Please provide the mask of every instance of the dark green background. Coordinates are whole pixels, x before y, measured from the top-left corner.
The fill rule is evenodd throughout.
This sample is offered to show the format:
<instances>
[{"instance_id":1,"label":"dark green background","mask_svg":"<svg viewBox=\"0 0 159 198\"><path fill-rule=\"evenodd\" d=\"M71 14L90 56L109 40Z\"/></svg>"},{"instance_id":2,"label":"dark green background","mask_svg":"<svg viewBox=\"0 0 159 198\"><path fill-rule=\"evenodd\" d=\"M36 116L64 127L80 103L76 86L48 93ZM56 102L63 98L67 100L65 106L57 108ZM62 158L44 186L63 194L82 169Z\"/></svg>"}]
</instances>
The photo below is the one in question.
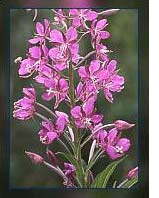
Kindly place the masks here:
<instances>
[{"instance_id":1,"label":"dark green background","mask_svg":"<svg viewBox=\"0 0 159 198\"><path fill-rule=\"evenodd\" d=\"M10 88L11 97L10 101L11 117L11 130L10 134L11 138L10 155L10 179L12 187L36 186L43 187L53 187L62 186L62 180L53 172L46 167L32 164L30 160L27 159L24 153L25 150L41 154L46 157L45 154L45 148L39 141L38 133L40 120L37 118L27 121L20 121L12 118L13 103L22 97L22 87L29 86L34 83L31 79L32 78L26 79L19 78L17 73L19 66L14 63L14 59L20 56L25 58L29 46L28 39L31 38L35 30L33 20L33 11L28 12L24 9L11 9L10 12L10 78ZM114 179L122 181L128 170L136 166L138 162L138 101L138 13L137 9L122 9L115 15L107 17L109 25L107 29L111 35L110 39L104 41L103 43L107 45L109 50L110 49L114 52L110 54L112 59L116 59L118 62L119 74L125 77L125 88L119 93L114 93L114 103L112 104L105 100L103 93L101 91L97 102L97 111L104 115L104 119L103 123L111 123L117 119L127 120L128 122L137 124L134 128L128 131L123 132L123 136L130 137L132 144L129 154L129 156L118 168L113 175L109 183L110 188ZM53 21L53 12L45 9L39 9L36 21L43 21L44 17ZM84 37L80 46L80 54L83 55L92 50L89 40L89 37ZM110 161L108 157L103 158L105 159L101 159L93 169L96 174L104 168ZM52 105L40 99L41 91L38 98L38 101L53 109ZM56 142L51 148L56 151L58 151L62 149ZM89 150L89 144L83 154L85 159L87 159ZM57 110L64 111L65 105L61 104ZM94 197L92 194L90 197Z\"/></svg>"}]
</instances>

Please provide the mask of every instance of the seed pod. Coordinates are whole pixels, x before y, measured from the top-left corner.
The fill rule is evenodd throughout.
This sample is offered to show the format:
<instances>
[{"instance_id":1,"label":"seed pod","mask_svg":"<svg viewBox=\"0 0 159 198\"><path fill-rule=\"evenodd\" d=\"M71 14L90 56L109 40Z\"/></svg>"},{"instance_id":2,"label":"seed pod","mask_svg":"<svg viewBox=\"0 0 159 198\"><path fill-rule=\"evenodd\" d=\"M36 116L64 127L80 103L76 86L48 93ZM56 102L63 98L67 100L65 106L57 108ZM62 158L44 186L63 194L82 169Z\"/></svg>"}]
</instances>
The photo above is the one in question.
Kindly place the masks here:
<instances>
[{"instance_id":1,"label":"seed pod","mask_svg":"<svg viewBox=\"0 0 159 198\"><path fill-rule=\"evenodd\" d=\"M42 164L44 162L44 158L37 154L30 152L25 151L26 155L31 159L33 163L38 164Z\"/></svg>"},{"instance_id":2,"label":"seed pod","mask_svg":"<svg viewBox=\"0 0 159 198\"><path fill-rule=\"evenodd\" d=\"M57 157L56 156L51 150L47 149L46 153L48 158L52 164L52 165L56 167L58 164Z\"/></svg>"}]
</instances>

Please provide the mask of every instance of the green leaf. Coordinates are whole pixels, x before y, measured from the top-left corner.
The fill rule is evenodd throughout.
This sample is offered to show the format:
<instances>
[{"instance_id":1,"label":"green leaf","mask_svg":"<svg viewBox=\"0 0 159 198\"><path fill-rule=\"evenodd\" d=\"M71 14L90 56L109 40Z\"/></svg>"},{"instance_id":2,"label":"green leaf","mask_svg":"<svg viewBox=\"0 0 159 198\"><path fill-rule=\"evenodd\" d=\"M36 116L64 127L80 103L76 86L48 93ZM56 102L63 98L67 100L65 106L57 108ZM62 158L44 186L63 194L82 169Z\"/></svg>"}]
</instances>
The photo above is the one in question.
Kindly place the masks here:
<instances>
[{"instance_id":1,"label":"green leaf","mask_svg":"<svg viewBox=\"0 0 159 198\"><path fill-rule=\"evenodd\" d=\"M105 170L100 173L96 176L95 180L91 186L91 187L104 188L105 188L110 177L119 163L123 161L127 156L126 154L126 156L118 160L113 162L106 167Z\"/></svg>"},{"instance_id":2,"label":"green leaf","mask_svg":"<svg viewBox=\"0 0 159 198\"><path fill-rule=\"evenodd\" d=\"M130 188L131 187L138 182L138 176L134 178L135 179L129 180L120 188Z\"/></svg>"}]
</instances>

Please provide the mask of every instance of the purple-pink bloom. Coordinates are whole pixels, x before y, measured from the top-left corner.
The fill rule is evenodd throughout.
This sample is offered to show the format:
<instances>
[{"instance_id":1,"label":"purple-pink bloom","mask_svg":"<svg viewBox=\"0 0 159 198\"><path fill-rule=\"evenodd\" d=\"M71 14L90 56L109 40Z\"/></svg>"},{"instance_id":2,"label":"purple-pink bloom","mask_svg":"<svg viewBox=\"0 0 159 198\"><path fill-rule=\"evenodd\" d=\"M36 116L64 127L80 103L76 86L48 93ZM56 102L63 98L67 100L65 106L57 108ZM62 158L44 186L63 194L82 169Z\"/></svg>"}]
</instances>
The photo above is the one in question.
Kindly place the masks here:
<instances>
[{"instance_id":1,"label":"purple-pink bloom","mask_svg":"<svg viewBox=\"0 0 159 198\"><path fill-rule=\"evenodd\" d=\"M109 73L106 69L101 67L100 62L98 60L95 60L91 61L91 62L89 67L85 66L81 66L78 71L79 76L81 77L84 82L88 82L89 81L94 87L97 93L98 93L99 88L100 89L103 82L103 81L108 79L109 77Z\"/></svg>"},{"instance_id":2,"label":"purple-pink bloom","mask_svg":"<svg viewBox=\"0 0 159 198\"><path fill-rule=\"evenodd\" d=\"M44 45L40 46L36 46L32 47L29 48L28 58L21 61L20 62L19 74L22 78L26 78L31 76L35 71L39 71L40 69L40 67L42 67L46 65L48 61L48 50L46 46Z\"/></svg>"},{"instance_id":3,"label":"purple-pink bloom","mask_svg":"<svg viewBox=\"0 0 159 198\"><path fill-rule=\"evenodd\" d=\"M55 105L54 103L54 108L57 108L60 103L65 99L68 93L69 85L68 87L68 82L63 78L58 79L54 78L47 79L47 77L44 81L44 84L46 88L46 90L42 95L43 100L45 100L49 101L53 98L56 98Z\"/></svg>"},{"instance_id":4,"label":"purple-pink bloom","mask_svg":"<svg viewBox=\"0 0 159 198\"><path fill-rule=\"evenodd\" d=\"M103 30L108 24L106 19L104 19L97 21L97 19L93 21L91 25L90 32L91 37L92 41L92 45L94 49L96 45L99 44L102 39L106 39L110 37L110 33L106 31Z\"/></svg>"},{"instance_id":5,"label":"purple-pink bloom","mask_svg":"<svg viewBox=\"0 0 159 198\"><path fill-rule=\"evenodd\" d=\"M68 123L69 123L68 116L68 115L62 112L57 111L55 112L57 116L56 122L54 123L51 121L45 122L47 121L42 121L41 128L41 129L38 134L40 137L40 141L44 144L50 145L48 144L50 144L63 134L64 130L65 130Z\"/></svg>"},{"instance_id":6,"label":"purple-pink bloom","mask_svg":"<svg viewBox=\"0 0 159 198\"><path fill-rule=\"evenodd\" d=\"M25 154L31 159L33 163L38 164L43 164L44 160L44 158L37 154L30 152L25 151Z\"/></svg>"},{"instance_id":7,"label":"purple-pink bloom","mask_svg":"<svg viewBox=\"0 0 159 198\"><path fill-rule=\"evenodd\" d=\"M117 65L117 61L115 60L111 60L107 65L107 62L105 67L109 73L109 78L103 82L103 88L102 88L104 92L105 96L108 101L112 103L113 101L113 96L111 92L119 92L124 88L123 83L124 85L124 77L123 77L119 75L118 74L116 70Z\"/></svg>"},{"instance_id":8,"label":"purple-pink bloom","mask_svg":"<svg viewBox=\"0 0 159 198\"><path fill-rule=\"evenodd\" d=\"M90 97L94 97L96 101L97 96L97 93L95 88L93 84L89 81L84 82L84 83L80 81L76 88L75 93L77 100L82 100L80 101L86 102Z\"/></svg>"},{"instance_id":9,"label":"purple-pink bloom","mask_svg":"<svg viewBox=\"0 0 159 198\"><path fill-rule=\"evenodd\" d=\"M106 145L105 149L110 157L110 158L114 160L115 159L123 156L125 152L129 150L131 144L129 139L125 138L120 138L120 136L118 130L115 128L114 128L110 130L107 137L107 147Z\"/></svg>"},{"instance_id":10,"label":"purple-pink bloom","mask_svg":"<svg viewBox=\"0 0 159 198\"><path fill-rule=\"evenodd\" d=\"M23 98L14 103L14 107L13 116L14 117L21 120L25 120L29 119L33 117L36 111L35 108L36 97L36 93L34 88L23 88L23 92L25 95Z\"/></svg>"},{"instance_id":11,"label":"purple-pink bloom","mask_svg":"<svg viewBox=\"0 0 159 198\"><path fill-rule=\"evenodd\" d=\"M39 22L36 23L36 32L37 32L35 37L31 39L29 39L29 42L32 44L37 44L39 42L42 44L49 35L50 31L50 24L48 20L46 19L44 19L44 25Z\"/></svg>"},{"instance_id":12,"label":"purple-pink bloom","mask_svg":"<svg viewBox=\"0 0 159 198\"><path fill-rule=\"evenodd\" d=\"M95 131L94 137L93 135L93 139L96 139L99 146L103 147L107 146L106 145L107 131L103 129L99 129L104 125L101 123L98 124L93 128L92 133L92 135Z\"/></svg>"},{"instance_id":13,"label":"purple-pink bloom","mask_svg":"<svg viewBox=\"0 0 159 198\"><path fill-rule=\"evenodd\" d=\"M94 11L93 11L90 9L70 9L70 10L69 14L73 17L73 21L72 24L74 27L78 27L80 26L84 28L85 28L85 21L89 20L90 21L91 21L97 18L98 17L98 13Z\"/></svg>"},{"instance_id":14,"label":"purple-pink bloom","mask_svg":"<svg viewBox=\"0 0 159 198\"><path fill-rule=\"evenodd\" d=\"M66 33L67 34L64 34L58 30L55 29L50 32L50 36L51 40L55 46L55 47L50 49L49 51L49 55L51 59L55 62L55 67L60 71L67 68L68 66L67 60L71 58L71 59L73 63L77 63L79 58L78 52L79 50L79 45L77 42L77 37L78 35L76 29L72 27L69 27L69 28Z\"/></svg>"},{"instance_id":15,"label":"purple-pink bloom","mask_svg":"<svg viewBox=\"0 0 159 198\"><path fill-rule=\"evenodd\" d=\"M103 116L99 114L96 114L94 111L94 107L95 99L96 98L92 97L90 98L81 106L75 106L75 107L71 109L71 115L73 116L75 123L76 124L78 128L86 128L93 129L94 125L98 124L103 118Z\"/></svg>"}]
</instances>

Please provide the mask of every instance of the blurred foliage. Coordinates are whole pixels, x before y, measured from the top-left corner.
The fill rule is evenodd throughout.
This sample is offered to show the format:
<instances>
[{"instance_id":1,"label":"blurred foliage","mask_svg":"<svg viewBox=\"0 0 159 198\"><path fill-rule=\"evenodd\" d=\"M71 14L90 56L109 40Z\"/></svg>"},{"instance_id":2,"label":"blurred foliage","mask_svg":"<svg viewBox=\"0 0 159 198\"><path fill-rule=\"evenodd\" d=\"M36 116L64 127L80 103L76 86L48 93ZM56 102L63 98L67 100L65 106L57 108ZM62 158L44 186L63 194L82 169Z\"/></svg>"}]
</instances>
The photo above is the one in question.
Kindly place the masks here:
<instances>
[{"instance_id":1,"label":"blurred foliage","mask_svg":"<svg viewBox=\"0 0 159 198\"><path fill-rule=\"evenodd\" d=\"M29 46L28 39L31 38L35 31L33 19L34 14L33 10L29 12L24 9L11 9L10 16L10 53L11 91L10 107L11 111L11 125L10 170L10 175L11 179L10 183L12 187L36 186L45 187L53 187L62 186L62 180L58 175L44 166L35 165L25 156L24 151L31 151L46 157L45 152L45 147L40 142L37 134L40 127L40 120L36 117L32 120L24 121L20 121L12 118L13 103L22 97L22 88L34 84L33 80L19 78L18 73L18 65L14 63L14 59L20 56L25 58ZM138 151L137 137L138 135L138 14L136 9L123 9L115 15L107 17L108 22L109 24L107 28L111 35L111 37L103 42L114 53L110 53L110 57L117 60L118 63L119 73L125 77L125 88L119 93L114 94L114 103L112 104L105 99L103 94L101 91L97 101L97 111L104 115L104 119L103 123L111 123L117 119L125 120L131 123L135 123L137 125L132 129L123 133L123 136L127 136L130 137L132 144L131 148L129 152L129 157L117 168L109 182L109 186L111 187L114 180L122 181L129 170L137 165ZM44 18L47 18L53 22L54 13L49 10L43 9L39 9L36 21L43 21ZM103 170L110 161L108 157L104 157L99 160L97 164L93 168L94 175ZM84 37L80 45L80 55L86 55L86 53L92 50L90 44L89 37ZM36 85L40 91L39 94L38 101L53 109L52 102L48 103L42 100L40 96L42 92L41 86ZM88 159L89 147L89 143L83 152L84 159ZM56 142L51 147L54 151L62 150L62 148ZM58 108L61 112L66 109L64 102ZM93 197L93 192L89 194L81 196L83 197ZM121 196L126 197L126 193ZM109 197L110 198L112 197L110 192Z\"/></svg>"}]
</instances>

